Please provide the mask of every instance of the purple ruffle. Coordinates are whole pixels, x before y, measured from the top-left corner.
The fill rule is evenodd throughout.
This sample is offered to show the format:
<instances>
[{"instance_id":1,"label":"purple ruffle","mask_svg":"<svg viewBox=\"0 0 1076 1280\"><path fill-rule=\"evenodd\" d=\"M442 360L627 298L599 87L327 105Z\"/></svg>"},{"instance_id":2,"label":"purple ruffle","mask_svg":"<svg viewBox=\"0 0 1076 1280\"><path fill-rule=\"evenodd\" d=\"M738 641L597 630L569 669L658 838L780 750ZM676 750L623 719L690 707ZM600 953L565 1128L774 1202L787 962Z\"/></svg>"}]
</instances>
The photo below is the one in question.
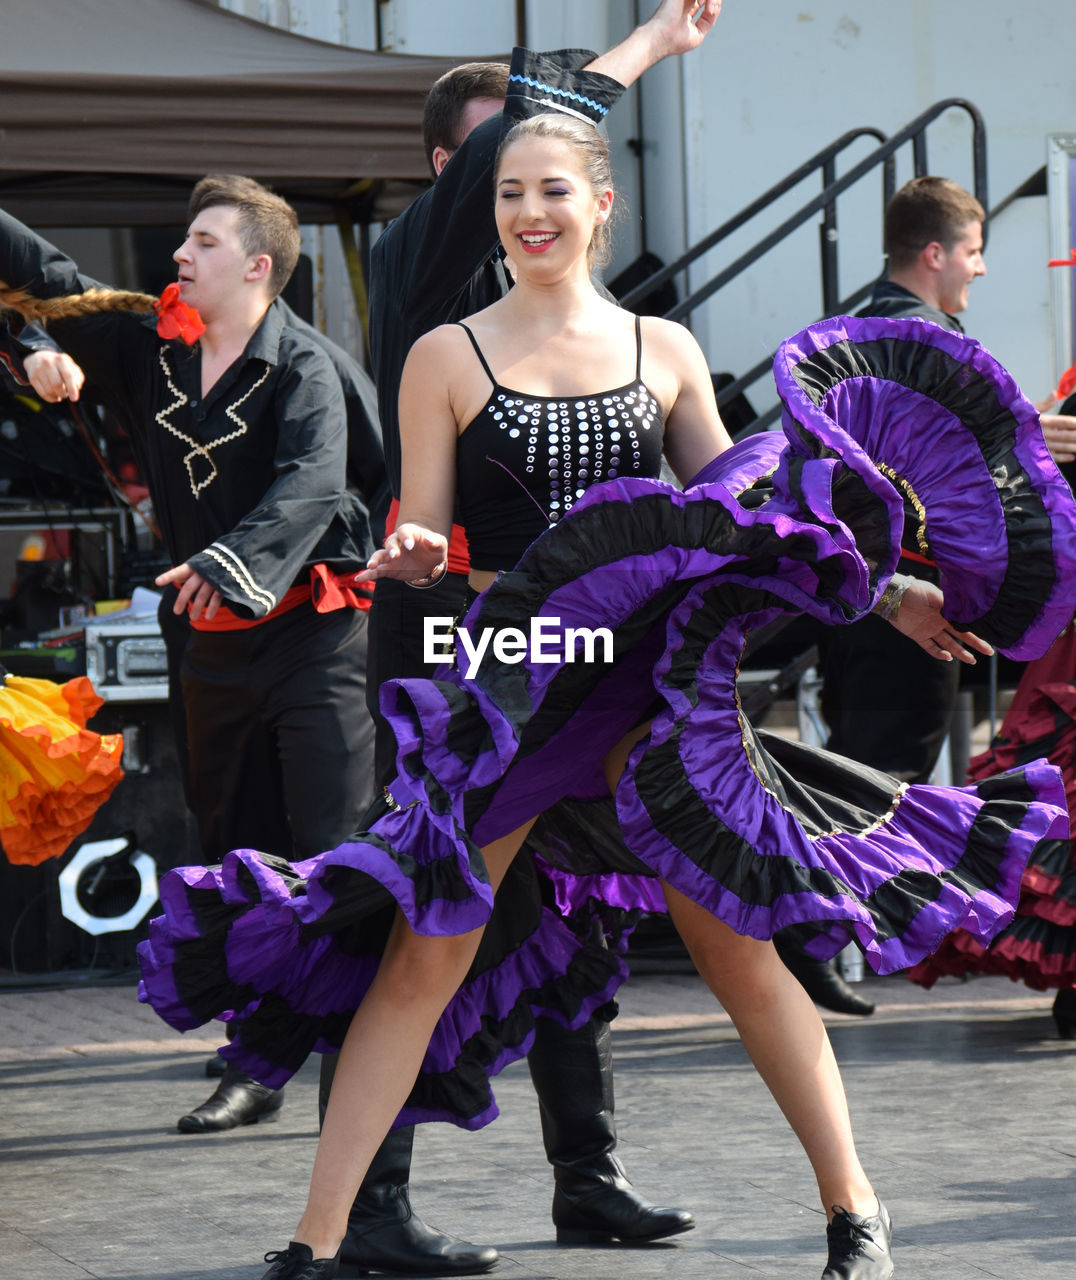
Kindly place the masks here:
<instances>
[{"instance_id":1,"label":"purple ruffle","mask_svg":"<svg viewBox=\"0 0 1076 1280\"><path fill-rule=\"evenodd\" d=\"M594 903L598 902L624 911L663 914L668 910L660 881L652 876L613 872L602 874L574 874L551 865L543 859L538 859L543 873L553 887L557 910L568 917L585 915Z\"/></svg>"},{"instance_id":2,"label":"purple ruffle","mask_svg":"<svg viewBox=\"0 0 1076 1280\"><path fill-rule=\"evenodd\" d=\"M326 1028L356 1007L377 963L347 943L364 925L361 911L339 923L341 878L357 877L393 901L418 933L456 935L485 924L493 901L479 848L569 795L594 800L602 788L598 759L644 718L654 717L617 789L615 812L638 869L548 866L561 910L656 908L661 876L741 932L762 938L793 922L817 925L816 953L832 951L852 932L880 973L916 962L957 925L986 941L1011 918L1024 865L1038 843L1068 826L1059 777L1041 763L970 789L894 788L875 818L814 831L783 789L780 770L738 710L734 677L747 631L783 614L803 614L834 625L870 609L900 556L904 480L927 505L929 538L954 619L984 617L1019 655L1044 648L1076 608L1076 517L1041 442L1036 419L1009 379L977 344L923 323L842 320L817 325L785 343L774 366L788 437L754 437L713 461L684 492L656 481L625 479L594 487L470 608L464 627L520 625L536 615L567 628L609 627L620 645L615 665L525 662L511 669L486 657L473 681L447 667L434 680L391 681L381 692L382 707L397 736L399 776L390 789L399 807L355 840L290 869L247 850L229 854L221 868L188 868L164 878L161 917L142 950L143 994L176 1027L196 1026L209 1014L263 1026L271 1004L306 1027L300 1050L336 1047ZM521 999L576 1025L611 996L624 971L617 954L593 963L568 1006L551 994L581 958L580 936L550 911L508 959L462 988L440 1022L423 1071L449 1074L486 1020L509 1017ZM970 424L898 378L855 373L855 353L880 342L902 371L916 369L907 352L932 351L947 370L949 401L975 393L997 419ZM1025 488L1032 520L999 495L984 457L992 448ZM243 1046L243 1035L227 1052L274 1086L293 1069ZM526 1019L484 1058L489 1071L525 1051L531 1033ZM411 1108L411 1118L457 1118L460 1110L439 1103ZM813 359L829 383L812 400L805 371ZM464 1123L475 1127L494 1114L492 1099L472 1106ZM1013 573L1014 545L1027 554L1028 574ZM922 448L922 418L929 410L932 448ZM850 348L853 371L831 369ZM866 788L876 806L887 779ZM851 766L831 764L835 787Z\"/></svg>"},{"instance_id":3,"label":"purple ruffle","mask_svg":"<svg viewBox=\"0 0 1076 1280\"><path fill-rule=\"evenodd\" d=\"M316 1024L338 1019L340 1036L312 1035L304 1052L337 1052L348 1021L376 973L378 958L351 953L336 934L303 938L303 925L316 917L307 896L294 896L297 874L324 900L327 866L320 857L295 864L286 875L272 867L254 850L229 852L220 868L181 868L162 879L162 915L151 922L149 940L138 948L143 973L138 996L178 1031L190 1030L204 1022L176 990L175 976L187 945L207 941L206 916L191 906L190 891L208 896L222 912L220 944L224 965L207 974L199 995L203 1003L216 1003L218 1019L240 1026L258 1014L260 998L235 1009L228 1001L235 991L255 990L285 1003L291 1020ZM571 1027L582 1025L611 1000L628 972L622 954L594 947L585 990L569 1011L556 995L557 984L580 959L580 940L557 913L543 908L538 928L498 966L469 977L449 1004L434 1032L419 1077L451 1072L492 1022L509 1021L522 997L529 1009L520 1038L504 1044L468 1078L491 1076L527 1053L533 1040L533 1017L548 1015ZM475 1129L495 1118L498 1109L489 1090L483 1106L470 1105L465 1118L448 1106L405 1106L396 1125L445 1119ZM294 1070L247 1047L241 1034L220 1052L271 1088L282 1087ZM333 852L333 866L370 870L363 856L370 846L356 841Z\"/></svg>"},{"instance_id":4,"label":"purple ruffle","mask_svg":"<svg viewBox=\"0 0 1076 1280\"><path fill-rule=\"evenodd\" d=\"M909 479L929 514L927 524L932 555L940 573L948 617L958 626L969 627L995 603L1008 573L1018 578L1021 566L1013 560L1025 549L1011 536L1019 514L1003 510L1004 492L974 438L1011 434L1012 456L1028 477L1049 518L1053 571L1051 588L1039 602L1037 616L1015 641L997 646L1009 656L1022 661L1042 655L1076 612L1076 532L1071 493L1044 444L1039 416L1010 375L977 341L924 320L839 317L807 328L782 344L774 363L775 382L785 409L784 426L795 449L802 448L803 429L857 465L877 463ZM950 386L908 384L865 373L841 380L816 404L796 375L810 358L843 345L881 342L923 345L943 354L956 368L947 373ZM989 413L965 422L939 403L960 404L961 392L974 381L990 387Z\"/></svg>"}]
</instances>

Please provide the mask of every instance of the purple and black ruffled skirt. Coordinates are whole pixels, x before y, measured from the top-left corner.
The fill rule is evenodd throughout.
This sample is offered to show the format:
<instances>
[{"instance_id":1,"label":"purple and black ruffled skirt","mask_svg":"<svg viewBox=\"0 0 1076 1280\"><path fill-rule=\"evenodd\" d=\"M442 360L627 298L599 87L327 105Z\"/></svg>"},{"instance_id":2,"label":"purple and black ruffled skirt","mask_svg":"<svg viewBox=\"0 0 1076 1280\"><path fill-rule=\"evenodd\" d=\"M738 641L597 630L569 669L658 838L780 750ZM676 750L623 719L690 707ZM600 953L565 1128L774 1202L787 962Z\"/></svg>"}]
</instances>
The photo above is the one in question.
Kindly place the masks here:
<instances>
[{"instance_id":1,"label":"purple and black ruffled skirt","mask_svg":"<svg viewBox=\"0 0 1076 1280\"><path fill-rule=\"evenodd\" d=\"M1036 412L978 343L925 322L842 318L813 326L784 343L774 364L785 432L753 436L715 460L683 491L659 482L623 478L593 488L474 603L463 623L473 637L516 629L530 640L517 662L485 657L470 676L446 666L437 679L390 682L381 700L399 743L393 804L353 841L300 864L237 849L219 867L179 869L163 878L161 915L141 949L142 997L181 1031L220 1017L239 1027L225 1053L267 1084L279 1086L311 1052L337 1049L374 971L396 908L419 934L455 934L488 925L477 961L439 1023L401 1122L439 1118L476 1128L497 1114L487 1078L529 1048L536 1015L577 1026L609 1001L626 972L621 950L626 912L661 908L664 880L743 934L765 939L786 925L809 925L814 955L829 956L854 939L882 974L920 962L956 927L986 943L1012 919L1024 867L1043 843L1068 834L1058 771L1040 760L962 789L907 785L836 756L756 730L740 710L735 677L748 633L779 618L803 614L839 626L869 611L897 565L906 506L917 514L917 551L938 566L949 620L1018 658L1043 652L1076 610L1076 512L1043 443ZM494 905L480 849L537 814L532 859L517 859ZM599 761L626 733L648 724L611 799Z\"/></svg>"}]
</instances>

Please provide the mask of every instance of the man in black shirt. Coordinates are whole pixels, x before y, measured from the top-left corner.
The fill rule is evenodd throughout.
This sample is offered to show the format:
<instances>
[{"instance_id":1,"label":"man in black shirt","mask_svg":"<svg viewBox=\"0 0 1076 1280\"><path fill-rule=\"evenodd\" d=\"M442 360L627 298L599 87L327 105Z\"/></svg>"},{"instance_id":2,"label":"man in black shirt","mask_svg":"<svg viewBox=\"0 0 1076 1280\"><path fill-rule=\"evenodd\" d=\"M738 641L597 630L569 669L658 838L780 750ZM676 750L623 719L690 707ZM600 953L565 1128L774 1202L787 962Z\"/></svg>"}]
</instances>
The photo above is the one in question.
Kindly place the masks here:
<instances>
[{"instance_id":1,"label":"man in black shirt","mask_svg":"<svg viewBox=\"0 0 1076 1280\"><path fill-rule=\"evenodd\" d=\"M465 317L503 296L509 287L494 220L493 166L501 139L517 121L542 112L563 110L601 124L626 87L660 59L696 48L717 19L721 1L663 0L652 18L605 56L573 49L542 55L517 48L510 67L471 63L450 73L431 89L425 112L424 137L436 181L375 242L371 259L370 336L389 478L396 501L400 494L400 443L397 398L403 365L413 342L435 326ZM655 1208L635 1193L616 1155L609 1023L599 1018L572 1033L547 1019L537 1019L535 1046L527 1057L539 1099L544 1142L556 1175L553 1214L559 1241L577 1243L653 1240L692 1228L694 1218L684 1210ZM413 1215L406 1195L413 1130L397 1130L387 1138L357 1196L342 1259L382 1269L434 1274L483 1269L464 1247L435 1234ZM455 530L449 552L449 572L433 589L418 591L390 579L379 580L371 613L369 706L378 723L377 770L381 784L393 778L395 741L379 715L376 692L386 679L428 674L421 649L425 616L457 616L465 598L468 564L463 531Z\"/></svg>"},{"instance_id":2,"label":"man in black shirt","mask_svg":"<svg viewBox=\"0 0 1076 1280\"><path fill-rule=\"evenodd\" d=\"M121 310L53 320L50 332L81 366L127 427L173 566L157 583L175 590L175 615L185 615L190 627L180 671L189 753L189 794L206 860L219 861L230 848L250 845L287 858L308 856L337 844L355 830L372 791L372 725L360 709L365 701L365 613L358 608L323 609L366 560L372 546L367 511L345 482L349 461L348 414L361 417L362 380L348 380L348 399L322 339L291 314L278 297L299 255L298 224L290 206L247 178L204 179L193 192L189 234L176 255L181 300L199 309L206 328L196 347L158 335L156 321ZM79 294L94 286L63 253L0 212L0 277L41 300ZM213 1097L179 1122L182 1131L207 1132L273 1116L282 1098L230 1069ZM355 439L351 471L374 494L382 486L383 470L375 425Z\"/></svg>"}]
</instances>

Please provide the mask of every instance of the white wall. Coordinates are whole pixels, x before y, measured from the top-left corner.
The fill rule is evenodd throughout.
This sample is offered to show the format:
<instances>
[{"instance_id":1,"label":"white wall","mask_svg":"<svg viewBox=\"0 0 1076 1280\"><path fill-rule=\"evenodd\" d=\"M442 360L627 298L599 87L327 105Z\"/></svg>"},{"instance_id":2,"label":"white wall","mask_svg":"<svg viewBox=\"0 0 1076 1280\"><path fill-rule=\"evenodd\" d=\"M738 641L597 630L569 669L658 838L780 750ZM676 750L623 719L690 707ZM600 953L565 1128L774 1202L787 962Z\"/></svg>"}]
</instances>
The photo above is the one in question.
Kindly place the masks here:
<instances>
[{"instance_id":1,"label":"white wall","mask_svg":"<svg viewBox=\"0 0 1076 1280\"><path fill-rule=\"evenodd\" d=\"M1016 7L993 0L903 0L902 4L857 3L839 0L727 0L717 30L697 56L683 65L702 146L687 158L693 232L712 228L831 139L855 125L875 125L890 135L940 98L966 97L979 107L986 119L991 204L1000 200L1045 162L1047 134L1076 127L1076 85L1069 60L1057 54L1067 10L1054 0L1028 0ZM975 284L964 323L1013 371L1029 393L1039 397L1053 385L1045 199L1019 201L992 228L987 277ZM818 235L813 225L761 263L710 307L705 323L695 326L717 366L739 371L821 309L814 285ZM843 287L858 286L881 266L879 193L877 189L839 204ZM930 169L971 185L970 132L963 113L950 112L928 134ZM910 148L898 172L898 183L911 176ZM713 255L715 269L734 256L726 251ZM804 199L821 189L814 181L803 185ZM861 144L841 171L867 152Z\"/></svg>"},{"instance_id":2,"label":"white wall","mask_svg":"<svg viewBox=\"0 0 1076 1280\"><path fill-rule=\"evenodd\" d=\"M726 0L717 29L697 54L653 69L641 84L648 245L667 261L773 184L826 143L854 126L872 125L891 135L939 98L967 97L984 113L987 127L991 204L995 204L1045 162L1047 134L1076 130L1076 79L1057 46L1066 38L1068 9L1054 0L920 0ZM1052 352L1046 202L1040 198L1018 201L992 228L987 257L989 275L974 285L965 323L1015 374L1029 393L1039 397L1050 388L1069 354ZM817 283L818 229L815 218L691 320L714 368L741 372L822 311ZM381 6L383 45L404 52L477 56L507 52L515 37L515 0L389 0ZM571 45L603 49L627 33L637 12L646 17L657 0L528 0L529 44L537 49ZM223 0L223 6L321 38L372 46L376 0ZM881 174L839 201L841 284L846 293L881 270ZM633 217L621 224L613 272L630 261L640 247L638 166L624 142L638 133L635 96L630 94L609 123L621 188ZM934 124L928 136L930 169L971 185L970 130L965 114L953 111ZM815 178L774 208L768 220L732 238L693 271L693 283L701 283L822 187ZM859 141L841 163L841 173L868 153L871 144ZM899 156L898 183L911 176L910 148ZM765 408L767 391L752 395Z\"/></svg>"},{"instance_id":3,"label":"white wall","mask_svg":"<svg viewBox=\"0 0 1076 1280\"><path fill-rule=\"evenodd\" d=\"M445 3L441 0L389 0L382 7L383 47L400 53L423 54L437 53L464 58L508 54L515 42L515 6L514 2L472 3Z\"/></svg>"},{"instance_id":4,"label":"white wall","mask_svg":"<svg viewBox=\"0 0 1076 1280\"><path fill-rule=\"evenodd\" d=\"M376 48L376 7L379 0L217 0L218 7L307 37L364 49Z\"/></svg>"}]
</instances>

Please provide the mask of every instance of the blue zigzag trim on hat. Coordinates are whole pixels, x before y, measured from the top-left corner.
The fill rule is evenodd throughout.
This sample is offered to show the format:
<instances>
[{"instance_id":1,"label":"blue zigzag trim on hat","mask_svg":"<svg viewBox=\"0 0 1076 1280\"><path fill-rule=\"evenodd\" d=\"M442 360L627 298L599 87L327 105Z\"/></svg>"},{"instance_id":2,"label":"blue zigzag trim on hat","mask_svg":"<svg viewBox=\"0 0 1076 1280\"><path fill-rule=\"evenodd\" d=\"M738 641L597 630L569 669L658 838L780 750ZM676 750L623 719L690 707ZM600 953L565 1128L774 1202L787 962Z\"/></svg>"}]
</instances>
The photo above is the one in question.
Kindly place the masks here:
<instances>
[{"instance_id":1,"label":"blue zigzag trim on hat","mask_svg":"<svg viewBox=\"0 0 1076 1280\"><path fill-rule=\"evenodd\" d=\"M573 100L593 109L603 117L608 114L609 108L589 98L572 91L558 88L536 80L526 75L512 74L508 80L522 83L539 90Z\"/></svg>"}]
</instances>

